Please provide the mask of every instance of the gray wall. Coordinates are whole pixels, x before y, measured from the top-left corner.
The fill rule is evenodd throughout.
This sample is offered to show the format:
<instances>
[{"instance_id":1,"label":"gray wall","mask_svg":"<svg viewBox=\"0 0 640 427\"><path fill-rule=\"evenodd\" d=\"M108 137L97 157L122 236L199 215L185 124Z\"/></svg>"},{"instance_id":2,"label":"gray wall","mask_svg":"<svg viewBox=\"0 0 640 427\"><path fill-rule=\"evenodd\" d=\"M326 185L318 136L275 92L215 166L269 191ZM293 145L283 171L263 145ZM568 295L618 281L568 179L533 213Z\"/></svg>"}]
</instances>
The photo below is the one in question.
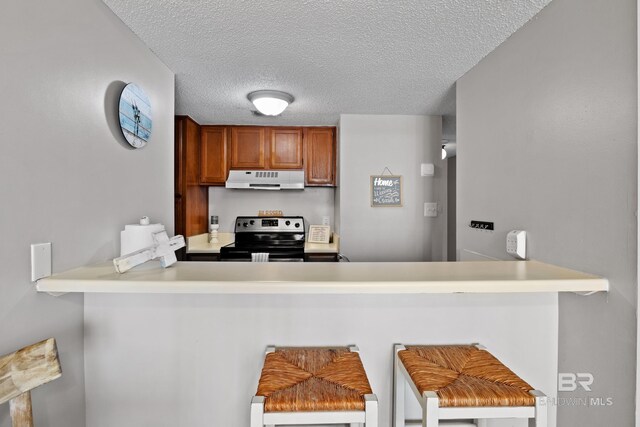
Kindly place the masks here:
<instances>
[{"instance_id":1,"label":"gray wall","mask_svg":"<svg viewBox=\"0 0 640 427\"><path fill-rule=\"evenodd\" d=\"M446 259L446 162L441 160L441 131L442 121L440 116L368 115L348 115L341 115L340 124L339 159L339 218L341 242L341 251L353 261L436 261ZM371 208L370 203L370 175L380 175L386 166L394 174L403 176L403 206ZM441 210L437 218L426 218L423 214L423 202L438 202ZM434 163L436 167L435 177L420 177L420 163Z\"/></svg>"},{"instance_id":2,"label":"gray wall","mask_svg":"<svg viewBox=\"0 0 640 427\"><path fill-rule=\"evenodd\" d=\"M547 390L556 383L558 313L557 294L450 294L392 295L164 295L104 294L92 293L85 296L85 318L87 327L86 352L87 427L249 427L249 403L256 390L266 346L323 346L355 344L359 346L368 378L380 404L379 427L391 427L392 356L394 343L459 343L480 342L527 380ZM408 417L416 420L420 415L417 399L407 399ZM523 427L526 423L508 420L506 423L492 423L491 427ZM531 327L531 318L540 319Z\"/></svg>"},{"instance_id":3,"label":"gray wall","mask_svg":"<svg viewBox=\"0 0 640 427\"><path fill-rule=\"evenodd\" d=\"M456 227L456 210L457 166L456 156L446 159L447 167L447 210L447 261L455 261L459 258L457 256Z\"/></svg>"},{"instance_id":4,"label":"gray wall","mask_svg":"<svg viewBox=\"0 0 640 427\"><path fill-rule=\"evenodd\" d=\"M612 289L608 295L580 296L560 295L559 372L590 372L596 377L591 392L559 393L560 397L611 397L615 401L612 407L563 406L559 408L558 426L633 426L636 361L636 269L637 145L636 2L632 0L556 0L457 82L458 197L458 246L504 259L505 234L510 229L526 229L529 233L528 249L531 258L605 276L610 279ZM494 220L497 230L492 233L475 231L466 226L471 219Z\"/></svg>"},{"instance_id":5,"label":"gray wall","mask_svg":"<svg viewBox=\"0 0 640 427\"><path fill-rule=\"evenodd\" d=\"M335 190L332 188L308 187L301 191L293 190L270 191L226 189L222 187L209 187L209 215L219 215L220 232L234 232L235 217L243 215L248 216L257 215L259 210L282 210L285 215L304 216L307 229L309 224L322 224L322 216L330 216L332 229L334 224L334 196Z\"/></svg>"},{"instance_id":6,"label":"gray wall","mask_svg":"<svg viewBox=\"0 0 640 427\"><path fill-rule=\"evenodd\" d=\"M0 156L0 198L2 205L0 218L0 355L51 336L57 338L64 377L33 392L36 426L85 426L83 296L78 294L56 297L37 293L29 280L29 244L37 242L53 241L53 271L57 272L113 257L119 250L119 229L144 213L172 228L172 207L173 134L174 76L100 0L62 0L54 3L29 0L8 0L3 3L0 19L0 109L2 152ZM134 152L121 146L113 110L123 82L138 82L149 96L153 105L154 123L152 139L146 148ZM8 405L0 405L0 427L10 426Z\"/></svg>"}]
</instances>

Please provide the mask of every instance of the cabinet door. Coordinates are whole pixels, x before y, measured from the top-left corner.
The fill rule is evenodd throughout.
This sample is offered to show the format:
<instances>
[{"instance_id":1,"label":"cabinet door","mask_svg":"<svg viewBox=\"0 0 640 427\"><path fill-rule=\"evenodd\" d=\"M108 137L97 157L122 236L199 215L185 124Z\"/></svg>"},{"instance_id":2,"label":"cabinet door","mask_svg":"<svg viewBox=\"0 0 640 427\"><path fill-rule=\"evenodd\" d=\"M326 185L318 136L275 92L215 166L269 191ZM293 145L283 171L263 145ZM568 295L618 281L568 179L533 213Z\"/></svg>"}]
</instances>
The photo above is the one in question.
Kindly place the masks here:
<instances>
[{"instance_id":1,"label":"cabinet door","mask_svg":"<svg viewBox=\"0 0 640 427\"><path fill-rule=\"evenodd\" d=\"M227 142L228 128L221 126L202 126L201 131L201 161L200 165L201 177L200 182L203 184L216 184L220 185L224 184L227 178L228 167L227 166Z\"/></svg>"},{"instance_id":2,"label":"cabinet door","mask_svg":"<svg viewBox=\"0 0 640 427\"><path fill-rule=\"evenodd\" d=\"M181 234L187 237L207 232L208 189L201 185L198 174L201 142L201 128L196 122L186 116L177 116L175 120L175 201L174 221L176 234ZM176 253L180 260L184 259L184 248Z\"/></svg>"},{"instance_id":3,"label":"cabinet door","mask_svg":"<svg viewBox=\"0 0 640 427\"><path fill-rule=\"evenodd\" d=\"M269 168L274 169L303 169L303 135L302 128L269 128L270 153L269 158Z\"/></svg>"},{"instance_id":4,"label":"cabinet door","mask_svg":"<svg viewBox=\"0 0 640 427\"><path fill-rule=\"evenodd\" d=\"M305 179L305 183L309 186L335 186L336 153L335 134L335 128L305 128L304 149Z\"/></svg>"},{"instance_id":5,"label":"cabinet door","mask_svg":"<svg viewBox=\"0 0 640 427\"><path fill-rule=\"evenodd\" d=\"M266 169L265 145L266 137L266 128L262 127L231 127L231 169Z\"/></svg>"}]
</instances>

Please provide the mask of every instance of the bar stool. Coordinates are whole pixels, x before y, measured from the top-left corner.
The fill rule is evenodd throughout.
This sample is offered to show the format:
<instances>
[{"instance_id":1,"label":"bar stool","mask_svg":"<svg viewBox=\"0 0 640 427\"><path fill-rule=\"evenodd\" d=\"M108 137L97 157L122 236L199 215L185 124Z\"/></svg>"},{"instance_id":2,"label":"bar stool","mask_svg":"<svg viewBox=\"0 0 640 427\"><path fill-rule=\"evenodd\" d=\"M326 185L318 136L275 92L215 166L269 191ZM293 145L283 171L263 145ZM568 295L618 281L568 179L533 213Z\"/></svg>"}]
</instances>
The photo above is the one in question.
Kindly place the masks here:
<instances>
[{"instance_id":1,"label":"bar stool","mask_svg":"<svg viewBox=\"0 0 640 427\"><path fill-rule=\"evenodd\" d=\"M397 344L395 348L394 365L394 404L393 427L405 427L404 405L405 381L407 381L423 409L423 418L422 422L424 427L437 427L440 420L472 420L477 426L486 426L486 419L511 418L529 418L529 427L547 427L546 395L531 387L480 345L408 346Z\"/></svg>"},{"instance_id":2,"label":"bar stool","mask_svg":"<svg viewBox=\"0 0 640 427\"><path fill-rule=\"evenodd\" d=\"M356 346L335 348L307 347L268 347L257 391L251 402L251 427L299 424L363 424L367 427L377 427L378 417L378 404L376 396L372 392Z\"/></svg>"}]
</instances>

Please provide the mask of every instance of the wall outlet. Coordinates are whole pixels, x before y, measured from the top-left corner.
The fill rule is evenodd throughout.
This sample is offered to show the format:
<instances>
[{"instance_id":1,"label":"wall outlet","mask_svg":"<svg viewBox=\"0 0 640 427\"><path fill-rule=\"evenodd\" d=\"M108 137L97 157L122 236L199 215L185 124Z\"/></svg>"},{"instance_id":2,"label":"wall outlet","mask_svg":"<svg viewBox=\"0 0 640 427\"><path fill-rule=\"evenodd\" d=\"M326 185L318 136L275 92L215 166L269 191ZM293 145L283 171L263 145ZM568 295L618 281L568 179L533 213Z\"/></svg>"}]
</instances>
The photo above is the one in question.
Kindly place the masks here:
<instances>
[{"instance_id":1,"label":"wall outlet","mask_svg":"<svg viewBox=\"0 0 640 427\"><path fill-rule=\"evenodd\" d=\"M437 202L431 202L433 203L425 202L424 205L424 216L427 217L437 217L438 213L438 206Z\"/></svg>"},{"instance_id":2,"label":"wall outlet","mask_svg":"<svg viewBox=\"0 0 640 427\"><path fill-rule=\"evenodd\" d=\"M31 244L31 281L34 282L42 278L51 276L52 265L51 242L47 243Z\"/></svg>"},{"instance_id":3,"label":"wall outlet","mask_svg":"<svg viewBox=\"0 0 640 427\"><path fill-rule=\"evenodd\" d=\"M514 230L507 233L506 244L506 252L514 257L522 260L526 259L526 231L520 230Z\"/></svg>"},{"instance_id":4,"label":"wall outlet","mask_svg":"<svg viewBox=\"0 0 640 427\"><path fill-rule=\"evenodd\" d=\"M323 216L322 219L322 225L329 225L330 227L330 216Z\"/></svg>"}]
</instances>

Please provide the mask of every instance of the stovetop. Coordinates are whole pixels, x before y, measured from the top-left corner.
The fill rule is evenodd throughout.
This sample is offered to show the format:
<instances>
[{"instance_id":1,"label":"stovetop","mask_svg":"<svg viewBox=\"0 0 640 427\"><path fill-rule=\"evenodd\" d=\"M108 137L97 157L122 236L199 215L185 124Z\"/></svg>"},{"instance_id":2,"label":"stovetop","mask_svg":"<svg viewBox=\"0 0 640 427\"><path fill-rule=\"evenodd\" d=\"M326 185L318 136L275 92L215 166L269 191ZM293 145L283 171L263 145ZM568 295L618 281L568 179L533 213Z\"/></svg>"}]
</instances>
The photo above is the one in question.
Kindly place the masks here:
<instances>
[{"instance_id":1,"label":"stovetop","mask_svg":"<svg viewBox=\"0 0 640 427\"><path fill-rule=\"evenodd\" d=\"M235 242L220 248L221 259L225 260L244 259L251 258L251 253L268 253L271 259L283 258L288 260L295 259L303 260L304 256L305 230L304 220L301 216L284 217L262 217L246 216L236 218L235 229Z\"/></svg>"}]
</instances>

